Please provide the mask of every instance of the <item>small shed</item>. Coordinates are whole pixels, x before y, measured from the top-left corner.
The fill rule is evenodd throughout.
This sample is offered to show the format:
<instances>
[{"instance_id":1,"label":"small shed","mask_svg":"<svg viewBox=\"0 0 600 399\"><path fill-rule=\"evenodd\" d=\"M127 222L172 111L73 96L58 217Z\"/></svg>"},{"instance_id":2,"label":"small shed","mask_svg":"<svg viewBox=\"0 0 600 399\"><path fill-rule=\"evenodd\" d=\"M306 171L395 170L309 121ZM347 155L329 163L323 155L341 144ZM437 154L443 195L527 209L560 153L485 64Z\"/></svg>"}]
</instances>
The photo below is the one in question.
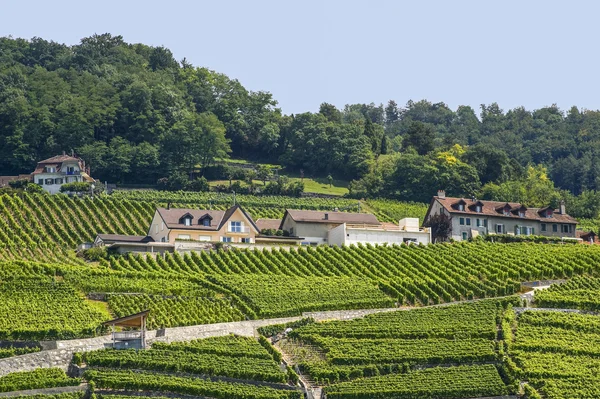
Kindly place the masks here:
<instances>
[{"instance_id":1,"label":"small shed","mask_svg":"<svg viewBox=\"0 0 600 399\"><path fill-rule=\"evenodd\" d=\"M144 311L112 320L102 323L106 326L111 326L113 347L115 349L146 349L146 324L149 310L144 310ZM115 331L115 327L131 328L135 330L119 331Z\"/></svg>"}]
</instances>

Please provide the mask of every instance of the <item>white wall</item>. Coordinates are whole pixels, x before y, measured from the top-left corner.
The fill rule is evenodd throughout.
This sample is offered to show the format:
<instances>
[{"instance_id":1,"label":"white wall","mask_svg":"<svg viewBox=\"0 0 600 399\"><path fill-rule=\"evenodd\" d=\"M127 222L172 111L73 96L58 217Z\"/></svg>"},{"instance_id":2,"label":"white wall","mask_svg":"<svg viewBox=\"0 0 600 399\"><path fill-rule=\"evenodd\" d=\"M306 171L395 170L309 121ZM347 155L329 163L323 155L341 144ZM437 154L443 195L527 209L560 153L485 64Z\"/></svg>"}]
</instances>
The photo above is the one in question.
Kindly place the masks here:
<instances>
[{"instance_id":1,"label":"white wall","mask_svg":"<svg viewBox=\"0 0 600 399\"><path fill-rule=\"evenodd\" d=\"M345 244L348 245L360 243L364 243L381 244L385 243L394 244L399 244L403 243L405 239L416 240L417 243L427 244L430 243L430 232L426 231L410 232L412 231L381 230L352 228L348 228L346 231Z\"/></svg>"},{"instance_id":2,"label":"white wall","mask_svg":"<svg viewBox=\"0 0 600 399\"><path fill-rule=\"evenodd\" d=\"M342 224L330 230L328 236L328 243L331 245L343 246L346 242L346 224Z\"/></svg>"}]
</instances>

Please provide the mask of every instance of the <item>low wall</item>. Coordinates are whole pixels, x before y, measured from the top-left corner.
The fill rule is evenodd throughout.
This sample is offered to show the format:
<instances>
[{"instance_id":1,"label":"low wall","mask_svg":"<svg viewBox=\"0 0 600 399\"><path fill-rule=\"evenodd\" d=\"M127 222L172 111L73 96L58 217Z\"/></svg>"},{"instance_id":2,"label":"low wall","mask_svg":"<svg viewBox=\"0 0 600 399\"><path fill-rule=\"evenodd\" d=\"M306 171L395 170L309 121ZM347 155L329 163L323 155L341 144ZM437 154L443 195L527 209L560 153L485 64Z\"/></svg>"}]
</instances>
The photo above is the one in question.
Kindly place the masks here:
<instances>
[{"instance_id":1,"label":"low wall","mask_svg":"<svg viewBox=\"0 0 600 399\"><path fill-rule=\"evenodd\" d=\"M41 389L27 390L7 392L0 393L0 398L5 397L29 396L38 395L53 395L83 391L88 390L88 384L82 384L78 386L57 387L53 388L45 388Z\"/></svg>"},{"instance_id":2,"label":"low wall","mask_svg":"<svg viewBox=\"0 0 600 399\"><path fill-rule=\"evenodd\" d=\"M296 321L306 317L311 317L318 321L329 320L346 320L358 318L374 313L397 310L397 308L387 309L353 310L341 311L306 312L301 316L282 318L221 323L169 328L162 330L147 331L146 338L148 343L163 342L167 343L233 334L245 336L257 336L257 328L269 325L286 323ZM41 343L43 350L39 352L2 359L0 359L0 377L12 372L21 371L29 371L39 368L49 368L56 367L67 371L72 358L73 353L91 351L111 347L112 343L111 335L92 338L56 341L46 341Z\"/></svg>"}]
</instances>

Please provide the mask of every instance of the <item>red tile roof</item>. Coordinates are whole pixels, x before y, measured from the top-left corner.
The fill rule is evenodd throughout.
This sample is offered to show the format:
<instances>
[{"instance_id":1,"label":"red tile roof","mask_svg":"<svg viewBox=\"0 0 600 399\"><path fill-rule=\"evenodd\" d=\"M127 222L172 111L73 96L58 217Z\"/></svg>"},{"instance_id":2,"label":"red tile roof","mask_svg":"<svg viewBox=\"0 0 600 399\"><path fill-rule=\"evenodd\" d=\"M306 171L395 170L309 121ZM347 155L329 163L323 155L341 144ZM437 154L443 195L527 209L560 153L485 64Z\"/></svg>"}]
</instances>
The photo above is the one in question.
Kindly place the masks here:
<instances>
[{"instance_id":1,"label":"red tile roof","mask_svg":"<svg viewBox=\"0 0 600 399\"><path fill-rule=\"evenodd\" d=\"M259 219L255 221L257 226L260 230L267 229L271 229L275 230L279 229L281 223L281 219Z\"/></svg>"},{"instance_id":2,"label":"red tile roof","mask_svg":"<svg viewBox=\"0 0 600 399\"><path fill-rule=\"evenodd\" d=\"M576 224L577 220L567 214L560 214L557 210L548 207L542 208L526 208L522 204L513 202L490 201L484 200L477 200L474 202L470 199L448 197L442 198L436 196L432 199L439 202L446 211L453 214L478 215L529 220L534 220L551 223L551 222L568 223ZM553 209L552 217L545 217L540 214L540 211L544 211L548 209ZM465 204L464 211L459 211L455 206L462 201ZM473 205L482 204L482 208L481 212L476 212ZM518 211L525 208L525 216L521 218ZM507 216L502 212L505 207L511 210Z\"/></svg>"},{"instance_id":3,"label":"red tile roof","mask_svg":"<svg viewBox=\"0 0 600 399\"><path fill-rule=\"evenodd\" d=\"M353 213L334 211L323 211L295 210L289 209L285 211L295 222L322 223L339 223L375 225L380 225L380 223L374 215L367 213ZM284 215L285 220L286 215Z\"/></svg>"},{"instance_id":4,"label":"red tile roof","mask_svg":"<svg viewBox=\"0 0 600 399\"><path fill-rule=\"evenodd\" d=\"M245 212L238 204L224 211L220 210L179 209L173 208L169 209L163 208L157 208L157 211L162 218L169 229L203 230L204 231L218 231L229 219L238 207L257 231L259 231L250 215ZM183 216L188 214L192 216L192 226L186 226L180 222ZM205 226L198 222L206 216L211 218L211 226Z\"/></svg>"}]
</instances>

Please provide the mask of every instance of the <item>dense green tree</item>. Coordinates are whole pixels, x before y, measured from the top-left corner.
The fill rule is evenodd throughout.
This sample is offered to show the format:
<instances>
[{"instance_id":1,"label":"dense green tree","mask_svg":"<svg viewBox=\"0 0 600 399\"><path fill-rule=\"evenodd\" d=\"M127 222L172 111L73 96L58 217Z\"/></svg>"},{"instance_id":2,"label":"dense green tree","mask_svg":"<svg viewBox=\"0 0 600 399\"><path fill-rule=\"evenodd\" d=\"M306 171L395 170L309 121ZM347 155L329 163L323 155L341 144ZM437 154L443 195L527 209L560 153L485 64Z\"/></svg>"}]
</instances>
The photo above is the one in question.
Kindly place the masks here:
<instances>
[{"instance_id":1,"label":"dense green tree","mask_svg":"<svg viewBox=\"0 0 600 399\"><path fill-rule=\"evenodd\" d=\"M411 147L415 149L419 155L424 155L434 150L435 146L434 144L435 132L432 126L421 122L411 122L407 130L407 134L404 143L405 147Z\"/></svg>"}]
</instances>

